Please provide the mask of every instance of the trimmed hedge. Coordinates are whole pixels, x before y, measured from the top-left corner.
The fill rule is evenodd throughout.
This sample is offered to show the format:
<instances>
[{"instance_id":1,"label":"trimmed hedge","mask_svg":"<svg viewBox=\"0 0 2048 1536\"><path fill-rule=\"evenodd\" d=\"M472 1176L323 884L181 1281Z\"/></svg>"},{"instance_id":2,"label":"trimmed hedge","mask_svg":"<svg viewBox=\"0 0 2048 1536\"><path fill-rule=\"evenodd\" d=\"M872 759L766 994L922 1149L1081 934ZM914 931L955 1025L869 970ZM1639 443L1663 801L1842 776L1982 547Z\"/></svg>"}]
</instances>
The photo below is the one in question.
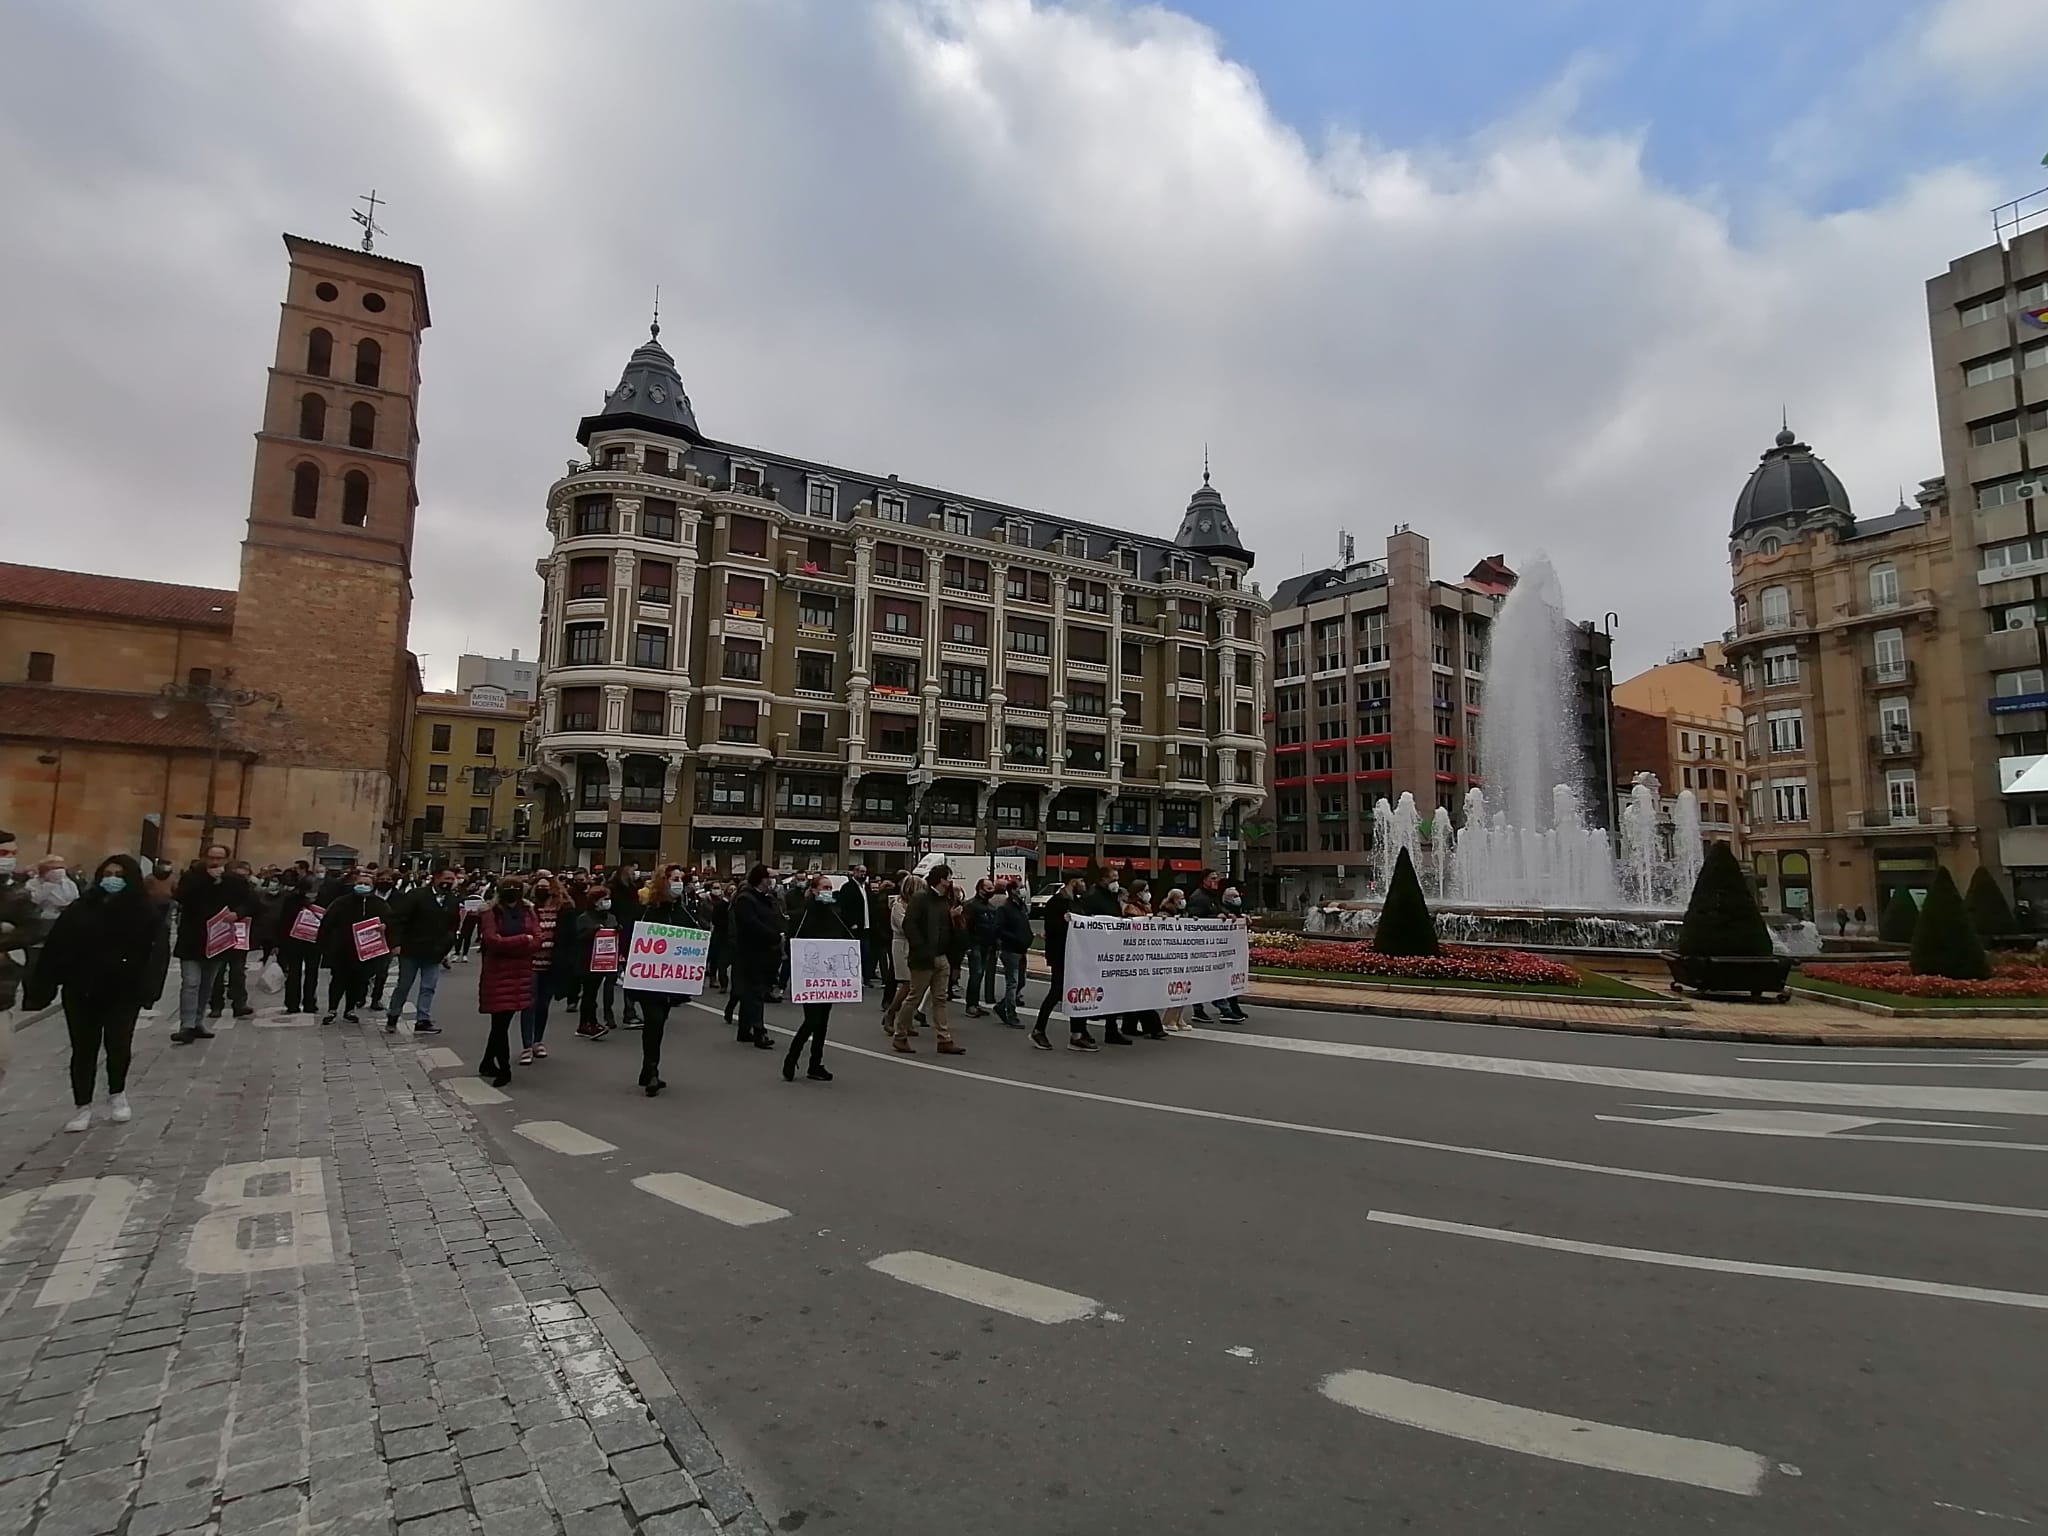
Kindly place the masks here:
<instances>
[{"instance_id":1,"label":"trimmed hedge","mask_svg":"<svg viewBox=\"0 0 2048 1536\"><path fill-rule=\"evenodd\" d=\"M1374 932L1373 947L1377 953L1392 956L1437 956L1440 951L1433 920L1428 910L1408 849L1402 847Z\"/></svg>"},{"instance_id":2,"label":"trimmed hedge","mask_svg":"<svg viewBox=\"0 0 2048 1536\"><path fill-rule=\"evenodd\" d=\"M2018 930L2017 921L1999 885L1986 866L1980 864L1972 876L1966 893L1965 902L1971 920L1980 938L1988 940L2013 934Z\"/></svg>"},{"instance_id":3,"label":"trimmed hedge","mask_svg":"<svg viewBox=\"0 0 2048 1536\"><path fill-rule=\"evenodd\" d=\"M1748 880L1728 844L1718 841L1710 843L1687 906L1678 943L1678 953L1693 957L1769 957L1773 952L1769 932L1759 911Z\"/></svg>"},{"instance_id":4,"label":"trimmed hedge","mask_svg":"<svg viewBox=\"0 0 2048 1536\"><path fill-rule=\"evenodd\" d=\"M1991 977L1991 967L1982 940L1976 932L1952 876L1945 867L1938 869L1912 937L1909 967L1914 974L1961 980L1982 980Z\"/></svg>"},{"instance_id":5,"label":"trimmed hedge","mask_svg":"<svg viewBox=\"0 0 2048 1536\"><path fill-rule=\"evenodd\" d=\"M1906 945L1912 942L1918 924L1920 908L1906 887L1896 887L1880 916L1878 932L1881 939L1888 943Z\"/></svg>"}]
</instances>

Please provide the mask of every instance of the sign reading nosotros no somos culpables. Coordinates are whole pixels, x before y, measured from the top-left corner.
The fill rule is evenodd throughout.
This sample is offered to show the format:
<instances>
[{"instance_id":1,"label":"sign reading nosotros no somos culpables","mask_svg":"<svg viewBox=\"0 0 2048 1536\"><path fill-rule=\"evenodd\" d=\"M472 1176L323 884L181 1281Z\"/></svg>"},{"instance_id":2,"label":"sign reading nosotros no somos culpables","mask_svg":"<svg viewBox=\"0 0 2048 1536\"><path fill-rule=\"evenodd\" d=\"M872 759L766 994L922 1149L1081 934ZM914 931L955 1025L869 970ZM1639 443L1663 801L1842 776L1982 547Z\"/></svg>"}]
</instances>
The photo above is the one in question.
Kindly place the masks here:
<instances>
[{"instance_id":1,"label":"sign reading nosotros no somos culpables","mask_svg":"<svg viewBox=\"0 0 2048 1536\"><path fill-rule=\"evenodd\" d=\"M704 990L710 934L704 930L644 921L635 926L621 983L629 990L695 995Z\"/></svg>"},{"instance_id":2,"label":"sign reading nosotros no somos culpables","mask_svg":"<svg viewBox=\"0 0 2048 1536\"><path fill-rule=\"evenodd\" d=\"M1165 1009L1240 995L1249 985L1248 929L1238 924L1205 920L1077 917L1069 921L1064 974L1066 1012L1089 1015Z\"/></svg>"}]
</instances>

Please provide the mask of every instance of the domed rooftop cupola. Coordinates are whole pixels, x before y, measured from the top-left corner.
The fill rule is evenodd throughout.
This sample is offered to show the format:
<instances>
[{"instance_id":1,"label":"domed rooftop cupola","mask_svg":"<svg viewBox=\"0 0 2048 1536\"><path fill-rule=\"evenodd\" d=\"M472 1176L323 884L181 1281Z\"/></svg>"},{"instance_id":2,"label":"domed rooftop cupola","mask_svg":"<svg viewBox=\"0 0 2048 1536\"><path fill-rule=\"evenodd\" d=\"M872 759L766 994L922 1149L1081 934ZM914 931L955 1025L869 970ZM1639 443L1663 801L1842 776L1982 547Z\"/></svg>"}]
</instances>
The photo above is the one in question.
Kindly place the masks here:
<instances>
[{"instance_id":1,"label":"domed rooftop cupola","mask_svg":"<svg viewBox=\"0 0 2048 1536\"><path fill-rule=\"evenodd\" d=\"M1758 466L1752 471L1736 502L1730 538L1740 539L1751 529L1765 523L1795 523L1820 515L1851 522L1853 518L1849 498L1836 474L1786 427L1777 434L1773 446L1762 454Z\"/></svg>"},{"instance_id":2,"label":"domed rooftop cupola","mask_svg":"<svg viewBox=\"0 0 2048 1536\"><path fill-rule=\"evenodd\" d=\"M1222 497L1212 485L1205 451L1202 484L1192 495L1174 541L1178 546L1203 555L1236 560L1251 565L1254 555L1245 548Z\"/></svg>"},{"instance_id":3,"label":"domed rooftop cupola","mask_svg":"<svg viewBox=\"0 0 2048 1536\"><path fill-rule=\"evenodd\" d=\"M578 442L587 445L594 432L620 428L637 428L700 443L702 436L673 358L659 343L660 326L657 318L650 326L650 337L630 355L617 387L606 393L602 411L581 420L577 434Z\"/></svg>"}]
</instances>

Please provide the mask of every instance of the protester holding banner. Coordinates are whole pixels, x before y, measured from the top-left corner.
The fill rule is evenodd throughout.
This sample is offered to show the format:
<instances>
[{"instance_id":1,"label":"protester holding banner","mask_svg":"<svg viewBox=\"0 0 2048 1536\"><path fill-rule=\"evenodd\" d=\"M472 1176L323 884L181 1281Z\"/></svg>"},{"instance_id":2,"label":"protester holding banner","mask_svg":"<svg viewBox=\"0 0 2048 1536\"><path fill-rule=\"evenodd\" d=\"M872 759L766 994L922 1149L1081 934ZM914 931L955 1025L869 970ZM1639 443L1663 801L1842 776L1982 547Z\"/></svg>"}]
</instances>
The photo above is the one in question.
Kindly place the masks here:
<instances>
[{"instance_id":1,"label":"protester holding banner","mask_svg":"<svg viewBox=\"0 0 2048 1536\"><path fill-rule=\"evenodd\" d=\"M1064 972L1065 995L1070 1013L1085 1008L1132 1017L1237 995L1249 981L1248 931L1243 925L1162 915L1151 919L1071 918L1068 926Z\"/></svg>"},{"instance_id":2,"label":"protester holding banner","mask_svg":"<svg viewBox=\"0 0 2048 1536\"><path fill-rule=\"evenodd\" d=\"M170 1037L175 1044L188 1044L197 1039L211 1038L212 1032L204 1028L203 1016L214 980L234 942L234 924L251 908L253 895L246 880L229 872L230 851L223 845L212 843L180 879L173 899L179 917L174 952L180 963L179 1027Z\"/></svg>"},{"instance_id":3,"label":"protester holding banner","mask_svg":"<svg viewBox=\"0 0 2048 1536\"><path fill-rule=\"evenodd\" d=\"M1069 921L1086 890L1084 883L1077 878L1068 880L1046 905L1044 916L1046 952L1051 971L1046 994L1042 1000L1030 1041L1036 1049L1052 1050L1046 1031L1050 1015L1060 1003L1065 991L1066 953ZM1088 1031L1086 1020L1070 1007L1068 1011L1070 1028L1069 1049L1085 1052L1098 1050L1097 1043Z\"/></svg>"},{"instance_id":4,"label":"protester holding banner","mask_svg":"<svg viewBox=\"0 0 2048 1536\"><path fill-rule=\"evenodd\" d=\"M807 1042L809 1047L808 1079L830 1082L834 1075L823 1065L823 1052L833 1001L859 1002L864 952L859 938L846 926L836 902L822 898L823 881L814 882L813 900L807 906L791 942L791 1001L802 1004L802 1023L791 1042L781 1069L784 1081L794 1081L799 1054ZM821 951L835 950L840 964L835 967L813 963Z\"/></svg>"},{"instance_id":5,"label":"protester holding banner","mask_svg":"<svg viewBox=\"0 0 2048 1536\"><path fill-rule=\"evenodd\" d=\"M640 955L633 955L625 981L629 1003L637 1005L641 1020L642 1062L637 1084L652 1098L667 1087L659 1074L666 1024L671 1009L686 996L701 992L706 981L702 964L709 946L709 935L695 926L696 908L688 902L689 882L679 868L654 877L641 892L641 912L634 928L635 946L668 945L672 934L661 930L683 930L676 937L689 938L696 964L653 965L654 973L695 969L691 977L649 974L644 984L630 972L634 963L647 964Z\"/></svg>"},{"instance_id":6,"label":"protester holding banner","mask_svg":"<svg viewBox=\"0 0 2048 1536\"><path fill-rule=\"evenodd\" d=\"M316 901L320 880L309 873L297 877L297 885L287 892L279 908L279 953L285 980L284 1013L288 1016L317 1011L320 961L319 936L324 910Z\"/></svg>"},{"instance_id":7,"label":"protester holding banner","mask_svg":"<svg viewBox=\"0 0 2048 1536\"><path fill-rule=\"evenodd\" d=\"M746 888L735 897L731 910L734 990L737 997L737 1042L771 1050L774 1045L765 1032L764 1007L782 961L786 925L783 909L774 892L773 873L766 865L755 865L749 873Z\"/></svg>"},{"instance_id":8,"label":"protester holding banner","mask_svg":"<svg viewBox=\"0 0 2048 1536\"><path fill-rule=\"evenodd\" d=\"M525 904L523 882L509 878L497 882L494 900L480 916L478 932L483 957L479 970L479 1009L490 1016L490 1031L478 1074L499 1089L510 1083L509 1033L512 1017L525 1011L532 999L536 983L533 955L539 941L532 909Z\"/></svg>"},{"instance_id":9,"label":"protester holding banner","mask_svg":"<svg viewBox=\"0 0 2048 1536\"><path fill-rule=\"evenodd\" d=\"M1114 873L1108 870L1100 870L1093 885L1081 899L1072 915L1120 917L1123 911L1122 888ZM1103 1027L1103 1044L1126 1045L1132 1042L1119 1026L1119 1019L1115 1014L1106 1013L1099 1016Z\"/></svg>"},{"instance_id":10,"label":"protester holding banner","mask_svg":"<svg viewBox=\"0 0 2048 1536\"><path fill-rule=\"evenodd\" d=\"M435 874L429 884L410 889L391 903L391 939L398 953L398 973L386 1016L386 1032L395 1032L409 995L417 983L415 1034L433 1035L441 1032L433 1020L434 1003L443 967L455 942L461 914L454 869L443 869Z\"/></svg>"},{"instance_id":11,"label":"protester holding banner","mask_svg":"<svg viewBox=\"0 0 2048 1536\"><path fill-rule=\"evenodd\" d=\"M615 910L614 886L593 886L588 893L585 907L576 918L574 945L578 976L578 1037L600 1040L616 1028L615 1004L618 976L623 960L626 931ZM602 1022L598 1019L600 1000L602 1004ZM640 906L635 892L635 907Z\"/></svg>"},{"instance_id":12,"label":"protester holding banner","mask_svg":"<svg viewBox=\"0 0 2048 1536\"><path fill-rule=\"evenodd\" d=\"M327 905L321 921L319 940L321 955L329 971L327 1005L319 1023L332 1026L338 1013L349 1023L358 1024L375 964L390 953L388 928L389 903L377 894L374 875L366 869L358 869L347 888Z\"/></svg>"},{"instance_id":13,"label":"protester holding banner","mask_svg":"<svg viewBox=\"0 0 2048 1536\"><path fill-rule=\"evenodd\" d=\"M1182 1031L1192 1028L1186 1017L1188 1010L1186 1005L1174 1005L1167 1008L1157 1016L1159 1033L1152 1038L1162 1038L1165 1033ZM1158 909L1158 917L1163 920L1185 918L1187 902L1185 892L1178 888L1171 888L1161 898Z\"/></svg>"},{"instance_id":14,"label":"protester holding banner","mask_svg":"<svg viewBox=\"0 0 2048 1536\"><path fill-rule=\"evenodd\" d=\"M252 1017L255 1011L249 1002L247 977L249 957L256 944L255 924L264 900L257 886L253 866L246 860L236 860L229 865L229 874L244 881L250 887L247 903L240 911L241 926L215 977L210 995L209 1018L218 1019L231 1004L234 1017L240 1019Z\"/></svg>"},{"instance_id":15,"label":"protester holding banner","mask_svg":"<svg viewBox=\"0 0 2048 1536\"><path fill-rule=\"evenodd\" d=\"M64 1128L78 1134L90 1128L101 1048L105 1053L108 1096L105 1118L119 1124L133 1115L124 1091L139 1010L154 1003L163 988L168 962L163 921L146 891L139 863L122 853L102 862L85 894L62 908L28 981L24 1002L30 1010L40 1010L61 995L71 1048L70 1073L75 1112Z\"/></svg>"}]
</instances>

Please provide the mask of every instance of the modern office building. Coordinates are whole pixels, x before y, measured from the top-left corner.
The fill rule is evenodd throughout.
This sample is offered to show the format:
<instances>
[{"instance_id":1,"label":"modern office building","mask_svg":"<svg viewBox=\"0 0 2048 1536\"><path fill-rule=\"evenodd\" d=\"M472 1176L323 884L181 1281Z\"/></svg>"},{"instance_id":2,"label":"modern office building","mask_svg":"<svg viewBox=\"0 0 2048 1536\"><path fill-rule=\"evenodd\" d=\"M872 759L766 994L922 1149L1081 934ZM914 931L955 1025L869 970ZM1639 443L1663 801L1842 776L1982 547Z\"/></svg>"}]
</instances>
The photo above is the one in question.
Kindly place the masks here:
<instances>
[{"instance_id":1,"label":"modern office building","mask_svg":"<svg viewBox=\"0 0 2048 1536\"><path fill-rule=\"evenodd\" d=\"M1997 212L1994 243L1959 258L1927 284L1928 319L1944 473L1954 511L1947 529L1954 545L1953 622L1959 626L1971 684L1951 725L1968 742L1972 794L1983 826L1982 857L2008 878L2013 896L2048 917L2048 796L2004 791L2048 750L2048 535L2048 225L2041 222L2044 198L2040 195Z\"/></svg>"},{"instance_id":2,"label":"modern office building","mask_svg":"<svg viewBox=\"0 0 2048 1536\"><path fill-rule=\"evenodd\" d=\"M1497 555L1482 561L1457 583L1431 577L1428 539L1403 525L1388 538L1383 558L1358 560L1286 579L1275 590L1271 623L1274 690L1267 725L1273 758L1273 794L1259 821L1258 864L1264 901L1278 905L1364 896L1375 801L1411 792L1425 812L1441 804L1456 813L1468 788L1483 784L1480 753L1488 630L1516 575ZM1587 623L1571 629L1585 804L1596 821L1606 819L1605 748L1608 635Z\"/></svg>"},{"instance_id":3,"label":"modern office building","mask_svg":"<svg viewBox=\"0 0 2048 1536\"><path fill-rule=\"evenodd\" d=\"M1247 579L1252 560L1206 471L1173 538L1161 538L708 438L656 329L576 437L590 452L548 491L538 715L532 734L542 838L555 860L813 868L905 865L921 854L1019 850L1043 872L1100 865L1185 874L1236 857L1241 814L1265 799L1266 603Z\"/></svg>"},{"instance_id":4,"label":"modern office building","mask_svg":"<svg viewBox=\"0 0 2048 1536\"><path fill-rule=\"evenodd\" d=\"M1763 454L1737 499L1730 536L1736 625L1724 636L1726 656L1739 678L1748 782L1747 829L1752 862L1765 906L1793 915L1826 915L1839 906L1879 911L1895 887L1926 890L1938 863L1966 882L1978 860L1977 800L1972 751L1975 718L1988 713L1970 657L1970 632L1982 619L1958 603L1956 517L1942 479L1925 481L1916 496L1885 515L1858 521L1835 473L1787 428Z\"/></svg>"},{"instance_id":5,"label":"modern office building","mask_svg":"<svg viewBox=\"0 0 2048 1536\"><path fill-rule=\"evenodd\" d=\"M530 704L538 698L538 662L532 659L522 659L516 647L508 659L464 653L458 660L455 693L466 695L479 686L499 689L510 699L523 700Z\"/></svg>"}]
</instances>

